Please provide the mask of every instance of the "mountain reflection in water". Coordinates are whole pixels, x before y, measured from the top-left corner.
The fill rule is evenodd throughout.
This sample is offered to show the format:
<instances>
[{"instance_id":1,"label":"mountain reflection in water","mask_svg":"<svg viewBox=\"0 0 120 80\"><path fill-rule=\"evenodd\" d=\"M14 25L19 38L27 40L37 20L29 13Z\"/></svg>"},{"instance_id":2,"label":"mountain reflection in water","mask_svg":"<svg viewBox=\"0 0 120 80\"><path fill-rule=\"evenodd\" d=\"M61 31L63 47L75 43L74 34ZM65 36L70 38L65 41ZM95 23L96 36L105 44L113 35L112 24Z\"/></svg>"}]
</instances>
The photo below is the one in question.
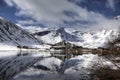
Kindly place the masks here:
<instances>
[{"instance_id":1,"label":"mountain reflection in water","mask_svg":"<svg viewBox=\"0 0 120 80\"><path fill-rule=\"evenodd\" d=\"M102 71L101 70L105 69L110 70L108 71L114 70L118 73L120 73L120 55L106 55L88 54L74 55L70 53L69 54L61 53L51 53L47 51L46 52L42 51L21 51L23 52L15 51L8 51L4 52L0 52L0 80L38 80L76 80L91 80L96 79L100 77L103 77L99 74L100 70L102 75ZM110 78L115 77L114 75L111 75ZM120 78L120 76L117 76L117 78L117 79Z\"/></svg>"}]
</instances>

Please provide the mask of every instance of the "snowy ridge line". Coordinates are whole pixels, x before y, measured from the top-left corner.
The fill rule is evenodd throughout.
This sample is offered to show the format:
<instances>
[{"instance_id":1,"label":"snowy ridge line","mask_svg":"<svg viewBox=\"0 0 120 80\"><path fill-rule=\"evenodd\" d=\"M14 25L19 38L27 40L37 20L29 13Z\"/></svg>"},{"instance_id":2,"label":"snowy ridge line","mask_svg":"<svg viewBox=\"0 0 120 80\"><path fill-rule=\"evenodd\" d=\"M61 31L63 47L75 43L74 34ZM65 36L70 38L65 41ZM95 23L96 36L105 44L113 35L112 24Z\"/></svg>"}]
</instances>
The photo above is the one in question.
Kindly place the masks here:
<instances>
[{"instance_id":1,"label":"snowy ridge line","mask_svg":"<svg viewBox=\"0 0 120 80\"><path fill-rule=\"evenodd\" d=\"M90 31L86 32L77 30L76 32L76 30L72 30L68 28L67 28L59 27L61 28L54 29L50 28L52 29L47 28L49 29L46 28L42 30L42 27L40 31L32 32L30 33L32 34L37 38L44 43L48 44L52 44L52 45L63 41L68 42L72 44L77 46L81 46L87 48L91 48L106 47L108 43L108 42L114 40L119 34L119 33L118 29L111 30L107 30L103 29L96 31ZM28 27L27 29L28 31L32 31L31 28Z\"/></svg>"},{"instance_id":2,"label":"snowy ridge line","mask_svg":"<svg viewBox=\"0 0 120 80\"><path fill-rule=\"evenodd\" d=\"M33 48L43 48L41 49L45 48L49 48L49 46L45 44L44 44L39 40L27 31L26 31L22 28L5 19L4 18L0 18L0 50L18 50L18 47Z\"/></svg>"}]
</instances>

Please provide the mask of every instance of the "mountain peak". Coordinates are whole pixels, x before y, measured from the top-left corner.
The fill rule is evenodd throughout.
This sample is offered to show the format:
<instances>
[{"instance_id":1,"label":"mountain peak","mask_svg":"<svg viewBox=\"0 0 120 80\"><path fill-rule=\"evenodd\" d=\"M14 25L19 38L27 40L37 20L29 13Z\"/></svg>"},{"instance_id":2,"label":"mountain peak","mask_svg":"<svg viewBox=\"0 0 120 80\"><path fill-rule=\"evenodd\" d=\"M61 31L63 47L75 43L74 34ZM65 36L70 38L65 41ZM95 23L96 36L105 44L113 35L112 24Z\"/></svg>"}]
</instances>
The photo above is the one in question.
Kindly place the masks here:
<instances>
[{"instance_id":1,"label":"mountain peak","mask_svg":"<svg viewBox=\"0 0 120 80\"><path fill-rule=\"evenodd\" d=\"M57 29L57 32L61 33L66 31L65 30L63 27L61 27Z\"/></svg>"},{"instance_id":2,"label":"mountain peak","mask_svg":"<svg viewBox=\"0 0 120 80\"><path fill-rule=\"evenodd\" d=\"M116 20L120 20L120 15L117 16L113 18Z\"/></svg>"},{"instance_id":3,"label":"mountain peak","mask_svg":"<svg viewBox=\"0 0 120 80\"><path fill-rule=\"evenodd\" d=\"M0 21L4 22L8 22L4 17L0 16Z\"/></svg>"},{"instance_id":4,"label":"mountain peak","mask_svg":"<svg viewBox=\"0 0 120 80\"><path fill-rule=\"evenodd\" d=\"M1 20L5 20L1 15L0 18Z\"/></svg>"}]
</instances>

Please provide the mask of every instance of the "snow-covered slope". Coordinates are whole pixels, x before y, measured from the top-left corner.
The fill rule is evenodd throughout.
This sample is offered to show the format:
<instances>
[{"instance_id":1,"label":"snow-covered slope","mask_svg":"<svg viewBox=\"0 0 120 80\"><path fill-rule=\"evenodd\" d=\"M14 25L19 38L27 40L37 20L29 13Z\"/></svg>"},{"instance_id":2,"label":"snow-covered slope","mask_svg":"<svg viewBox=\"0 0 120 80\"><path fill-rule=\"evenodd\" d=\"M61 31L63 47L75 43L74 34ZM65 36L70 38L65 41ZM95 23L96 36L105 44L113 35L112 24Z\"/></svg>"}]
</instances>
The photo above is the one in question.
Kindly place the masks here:
<instances>
[{"instance_id":1,"label":"snow-covered slope","mask_svg":"<svg viewBox=\"0 0 120 80\"><path fill-rule=\"evenodd\" d=\"M40 32L34 33L35 37L38 38L38 39L43 41L44 43L53 44L63 41L70 42L78 42L79 41L78 37L73 35L66 32L64 28L57 28L59 29L49 30L50 29Z\"/></svg>"},{"instance_id":2,"label":"snow-covered slope","mask_svg":"<svg viewBox=\"0 0 120 80\"><path fill-rule=\"evenodd\" d=\"M27 32L21 28L10 22L1 17L0 18L0 50L11 50L16 49L17 46L23 46L34 47L38 47L41 43L41 42L28 32Z\"/></svg>"},{"instance_id":3,"label":"snow-covered slope","mask_svg":"<svg viewBox=\"0 0 120 80\"><path fill-rule=\"evenodd\" d=\"M114 38L118 36L118 32L117 29L113 30L106 30L104 29L96 31L89 31L87 32L72 30L70 32L69 28L58 28L56 29L44 29L42 32L42 30L38 32L38 30L35 34L34 32L35 37L42 41L44 43L53 44L63 41L69 42L75 45L80 46L81 46L85 47L90 48L105 47L109 40L110 41L114 39Z\"/></svg>"},{"instance_id":4,"label":"snow-covered slope","mask_svg":"<svg viewBox=\"0 0 120 80\"><path fill-rule=\"evenodd\" d=\"M76 31L78 32L73 32L73 34L79 37L80 41L81 42L75 43L71 42L74 44L79 45L84 47L93 48L101 47L105 47L108 42L109 41L113 39L118 35L118 31L116 30L98 30L100 31L90 32L91 31L87 32L82 32Z\"/></svg>"}]
</instances>

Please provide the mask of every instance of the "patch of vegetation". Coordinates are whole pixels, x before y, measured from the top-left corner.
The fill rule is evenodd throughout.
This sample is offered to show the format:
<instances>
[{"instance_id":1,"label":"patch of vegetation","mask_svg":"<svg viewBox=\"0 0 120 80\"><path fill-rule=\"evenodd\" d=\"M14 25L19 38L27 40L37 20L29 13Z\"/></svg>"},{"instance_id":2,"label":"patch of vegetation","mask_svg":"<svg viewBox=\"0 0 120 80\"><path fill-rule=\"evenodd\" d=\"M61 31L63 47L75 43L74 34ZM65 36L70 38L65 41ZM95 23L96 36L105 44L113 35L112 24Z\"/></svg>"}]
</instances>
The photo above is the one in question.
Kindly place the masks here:
<instances>
[{"instance_id":1,"label":"patch of vegetation","mask_svg":"<svg viewBox=\"0 0 120 80\"><path fill-rule=\"evenodd\" d=\"M99 69L95 71L93 77L92 76L93 80L120 80L120 70L116 70L107 68L99 68Z\"/></svg>"},{"instance_id":2,"label":"patch of vegetation","mask_svg":"<svg viewBox=\"0 0 120 80\"><path fill-rule=\"evenodd\" d=\"M120 47L113 47L103 48L101 47L92 49L90 48L85 48L81 46L79 46L73 45L67 42L67 44L64 40L64 42L61 42L54 45L52 45L51 49L57 50L61 50L65 52L66 53L80 54L87 53L100 54L104 54L102 55L107 54L120 54Z\"/></svg>"}]
</instances>

